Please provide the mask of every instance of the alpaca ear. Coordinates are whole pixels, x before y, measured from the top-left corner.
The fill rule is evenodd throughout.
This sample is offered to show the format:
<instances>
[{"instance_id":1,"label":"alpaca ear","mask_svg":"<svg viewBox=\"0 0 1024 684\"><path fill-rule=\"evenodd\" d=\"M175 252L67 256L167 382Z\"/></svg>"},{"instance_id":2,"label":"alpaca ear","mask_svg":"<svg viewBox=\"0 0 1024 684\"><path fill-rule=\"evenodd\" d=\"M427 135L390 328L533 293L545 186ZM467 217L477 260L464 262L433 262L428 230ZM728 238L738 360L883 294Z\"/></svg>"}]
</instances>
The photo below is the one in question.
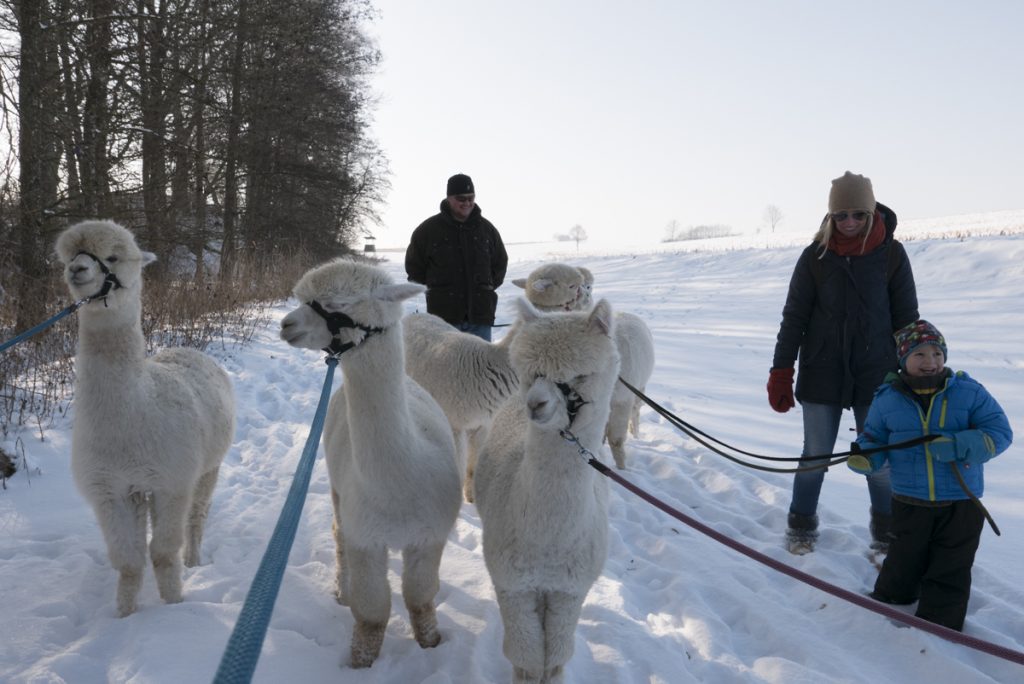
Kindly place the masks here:
<instances>
[{"instance_id":1,"label":"alpaca ear","mask_svg":"<svg viewBox=\"0 0 1024 684\"><path fill-rule=\"evenodd\" d=\"M598 331L602 334L610 337L612 333L613 321L613 314L611 306L607 299L602 298L597 304L591 312L588 319L588 329Z\"/></svg>"},{"instance_id":2,"label":"alpaca ear","mask_svg":"<svg viewBox=\"0 0 1024 684\"><path fill-rule=\"evenodd\" d=\"M520 297L515 300L516 307L517 307L520 320L527 322L535 320L541 317L541 315L538 311L527 299Z\"/></svg>"},{"instance_id":3,"label":"alpaca ear","mask_svg":"<svg viewBox=\"0 0 1024 684\"><path fill-rule=\"evenodd\" d=\"M517 278L512 280L512 284L520 288L524 289L526 288L527 280L524 278Z\"/></svg>"},{"instance_id":4,"label":"alpaca ear","mask_svg":"<svg viewBox=\"0 0 1024 684\"><path fill-rule=\"evenodd\" d=\"M536 292L543 292L554 285L554 282L551 280L546 278L542 278L533 282L531 286L532 290Z\"/></svg>"},{"instance_id":5,"label":"alpaca ear","mask_svg":"<svg viewBox=\"0 0 1024 684\"><path fill-rule=\"evenodd\" d=\"M400 283L380 286L373 291L373 297L376 299L389 302L399 302L410 298L425 292L427 288L424 285L416 283Z\"/></svg>"},{"instance_id":6,"label":"alpaca ear","mask_svg":"<svg viewBox=\"0 0 1024 684\"><path fill-rule=\"evenodd\" d=\"M155 253L145 251L141 251L141 257L142 267L144 267L151 263L157 261L157 257Z\"/></svg>"}]
</instances>

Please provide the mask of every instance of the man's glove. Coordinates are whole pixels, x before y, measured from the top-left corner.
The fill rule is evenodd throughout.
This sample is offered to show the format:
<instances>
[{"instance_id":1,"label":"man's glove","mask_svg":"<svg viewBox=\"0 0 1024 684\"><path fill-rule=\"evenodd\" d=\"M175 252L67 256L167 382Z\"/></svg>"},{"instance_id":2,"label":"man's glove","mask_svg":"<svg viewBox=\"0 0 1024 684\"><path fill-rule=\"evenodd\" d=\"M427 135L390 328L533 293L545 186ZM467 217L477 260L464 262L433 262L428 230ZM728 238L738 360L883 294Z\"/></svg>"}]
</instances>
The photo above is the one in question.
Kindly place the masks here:
<instances>
[{"instance_id":1,"label":"man's glove","mask_svg":"<svg viewBox=\"0 0 1024 684\"><path fill-rule=\"evenodd\" d=\"M793 389L794 368L773 368L770 372L767 388L770 406L777 412L785 413L795 405Z\"/></svg>"},{"instance_id":2,"label":"man's glove","mask_svg":"<svg viewBox=\"0 0 1024 684\"><path fill-rule=\"evenodd\" d=\"M937 439L928 444L928 449L934 459L943 462L951 462L956 461L972 463L983 463L991 458L995 452L995 447L991 438L980 430L973 429L957 432L950 436Z\"/></svg>"}]
</instances>

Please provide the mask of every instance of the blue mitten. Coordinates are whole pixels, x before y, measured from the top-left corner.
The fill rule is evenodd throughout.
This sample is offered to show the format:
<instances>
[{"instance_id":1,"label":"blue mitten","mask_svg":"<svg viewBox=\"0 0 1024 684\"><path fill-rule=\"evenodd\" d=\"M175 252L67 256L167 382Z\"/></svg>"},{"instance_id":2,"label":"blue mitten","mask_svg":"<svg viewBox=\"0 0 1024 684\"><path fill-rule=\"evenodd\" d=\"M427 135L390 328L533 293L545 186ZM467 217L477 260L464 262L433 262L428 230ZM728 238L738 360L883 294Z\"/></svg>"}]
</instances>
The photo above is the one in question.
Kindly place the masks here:
<instances>
[{"instance_id":1,"label":"blue mitten","mask_svg":"<svg viewBox=\"0 0 1024 684\"><path fill-rule=\"evenodd\" d=\"M969 463L983 463L991 458L995 452L994 441L980 429L963 430L955 435L956 457L957 461L965 461Z\"/></svg>"},{"instance_id":2,"label":"blue mitten","mask_svg":"<svg viewBox=\"0 0 1024 684\"><path fill-rule=\"evenodd\" d=\"M928 451L933 458L941 462L952 462L957 460L957 449L955 437L947 437L943 436L927 444Z\"/></svg>"}]
</instances>

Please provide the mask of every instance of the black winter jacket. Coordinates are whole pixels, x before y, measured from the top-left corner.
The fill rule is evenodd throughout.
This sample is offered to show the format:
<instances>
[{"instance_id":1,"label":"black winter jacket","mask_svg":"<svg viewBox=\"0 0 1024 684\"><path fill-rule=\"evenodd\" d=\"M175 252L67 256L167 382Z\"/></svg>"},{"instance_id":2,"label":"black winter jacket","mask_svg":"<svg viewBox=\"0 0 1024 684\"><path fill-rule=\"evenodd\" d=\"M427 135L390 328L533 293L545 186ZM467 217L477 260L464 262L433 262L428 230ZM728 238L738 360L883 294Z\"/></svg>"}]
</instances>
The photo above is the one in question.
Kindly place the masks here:
<instances>
[{"instance_id":1,"label":"black winter jacket","mask_svg":"<svg viewBox=\"0 0 1024 684\"><path fill-rule=\"evenodd\" d=\"M875 391L888 373L899 367L892 332L918 319L918 305L912 269L904 247L893 238L897 222L894 211L878 203L887 231L882 244L865 255L845 257L828 250L816 266L812 262L820 256L820 244L812 243L800 255L792 276L774 354L773 368L792 368L800 356L795 395L800 402L838 404L845 408L870 404Z\"/></svg>"},{"instance_id":2,"label":"black winter jacket","mask_svg":"<svg viewBox=\"0 0 1024 684\"><path fill-rule=\"evenodd\" d=\"M480 206L475 206L465 223L458 223L451 214L449 204L446 198L441 203L440 212L421 223L413 233L407 250L405 264L408 280L427 285L427 311L454 325L465 323L493 326L497 301L496 291L503 281L506 273L508 257L500 235L495 227L482 216Z\"/></svg>"}]
</instances>

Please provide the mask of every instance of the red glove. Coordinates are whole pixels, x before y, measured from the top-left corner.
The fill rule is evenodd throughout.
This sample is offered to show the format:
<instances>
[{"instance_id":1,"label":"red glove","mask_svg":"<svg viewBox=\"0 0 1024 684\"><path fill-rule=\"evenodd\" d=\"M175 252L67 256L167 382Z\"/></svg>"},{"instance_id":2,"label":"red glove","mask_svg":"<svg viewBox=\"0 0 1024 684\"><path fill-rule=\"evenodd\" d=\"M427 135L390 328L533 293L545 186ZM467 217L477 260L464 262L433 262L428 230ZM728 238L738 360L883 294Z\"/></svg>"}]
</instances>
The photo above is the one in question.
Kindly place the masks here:
<instances>
[{"instance_id":1,"label":"red glove","mask_svg":"<svg viewBox=\"0 0 1024 684\"><path fill-rule=\"evenodd\" d=\"M795 405L793 389L794 368L771 368L767 388L770 406L777 412L784 413Z\"/></svg>"}]
</instances>

